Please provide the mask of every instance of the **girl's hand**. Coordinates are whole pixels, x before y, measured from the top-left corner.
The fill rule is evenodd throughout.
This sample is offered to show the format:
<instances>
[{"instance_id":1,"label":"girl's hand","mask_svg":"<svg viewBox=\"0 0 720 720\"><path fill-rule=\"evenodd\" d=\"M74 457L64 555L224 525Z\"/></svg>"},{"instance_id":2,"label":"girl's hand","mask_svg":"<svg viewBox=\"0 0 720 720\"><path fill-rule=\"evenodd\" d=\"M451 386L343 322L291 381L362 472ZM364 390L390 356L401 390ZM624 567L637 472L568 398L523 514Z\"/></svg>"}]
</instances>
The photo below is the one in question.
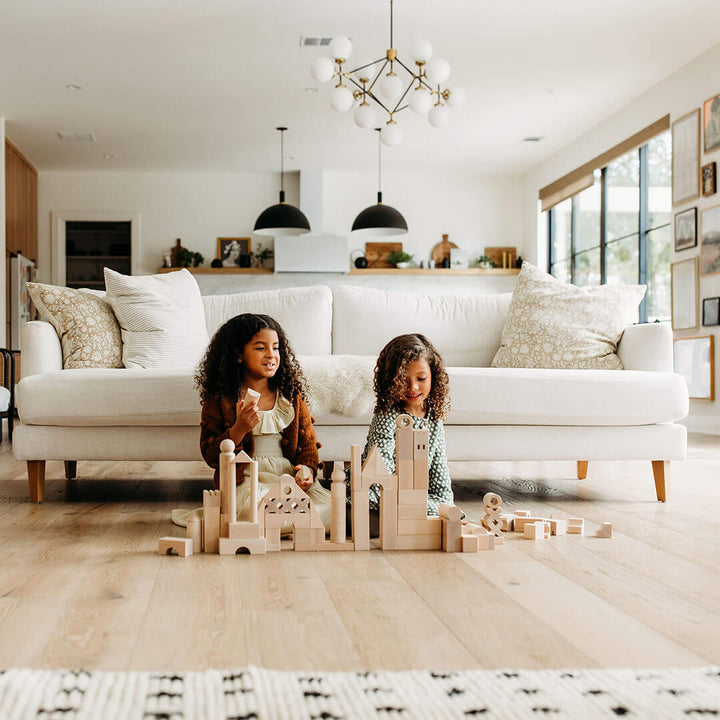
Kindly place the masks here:
<instances>
[{"instance_id":1,"label":"girl's hand","mask_svg":"<svg viewBox=\"0 0 720 720\"><path fill-rule=\"evenodd\" d=\"M306 465L296 465L295 468L296 472L295 477L297 485L304 491L306 491L313 485L314 481L312 472Z\"/></svg>"},{"instance_id":2,"label":"girl's hand","mask_svg":"<svg viewBox=\"0 0 720 720\"><path fill-rule=\"evenodd\" d=\"M231 429L232 433L238 435L240 440L259 423L259 417L257 409L257 404L253 402L244 403L241 399L237 405L236 421Z\"/></svg>"}]
</instances>

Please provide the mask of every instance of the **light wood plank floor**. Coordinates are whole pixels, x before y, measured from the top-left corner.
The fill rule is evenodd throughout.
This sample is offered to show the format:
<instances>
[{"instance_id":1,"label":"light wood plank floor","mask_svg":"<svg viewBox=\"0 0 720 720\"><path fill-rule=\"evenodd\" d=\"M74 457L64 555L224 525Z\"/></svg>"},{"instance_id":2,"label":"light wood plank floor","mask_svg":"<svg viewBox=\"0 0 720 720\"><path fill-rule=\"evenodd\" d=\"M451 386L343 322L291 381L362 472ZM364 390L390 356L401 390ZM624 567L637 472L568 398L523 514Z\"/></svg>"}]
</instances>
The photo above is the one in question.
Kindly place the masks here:
<instances>
[{"instance_id":1,"label":"light wood plank floor","mask_svg":"<svg viewBox=\"0 0 720 720\"><path fill-rule=\"evenodd\" d=\"M24 463L16 462L6 440L0 450L0 667L172 670L238 667L249 663L277 669L430 669L697 666L720 662L720 438L694 436L686 463L672 464L668 504L656 503L650 463L591 463L587 480L576 481L574 463L452 463L456 501L473 520L482 517L482 494L498 491L507 508L585 517L591 532L603 521L613 522L614 539L567 536L536 544L511 534L499 551L469 555L428 552L305 553L281 552L258 557L196 555L188 559L157 555L157 538L182 533L168 522L172 507L198 507L202 489L211 486L211 471L200 463L78 463L79 480L65 482L62 463L48 463L45 503L29 504Z\"/></svg>"}]
</instances>

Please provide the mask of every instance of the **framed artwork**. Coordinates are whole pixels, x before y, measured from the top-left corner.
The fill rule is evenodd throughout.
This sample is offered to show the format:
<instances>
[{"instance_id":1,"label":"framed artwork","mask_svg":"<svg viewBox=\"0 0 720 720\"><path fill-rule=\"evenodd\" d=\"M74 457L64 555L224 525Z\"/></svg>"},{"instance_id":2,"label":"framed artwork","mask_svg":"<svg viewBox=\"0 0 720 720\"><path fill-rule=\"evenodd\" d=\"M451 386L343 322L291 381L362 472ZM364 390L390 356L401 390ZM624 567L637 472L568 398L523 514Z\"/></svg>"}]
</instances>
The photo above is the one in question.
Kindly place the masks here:
<instances>
[{"instance_id":1,"label":"framed artwork","mask_svg":"<svg viewBox=\"0 0 720 720\"><path fill-rule=\"evenodd\" d=\"M223 267L241 267L240 257L250 255L250 238L217 238L218 245L217 252L217 256L221 261Z\"/></svg>"},{"instance_id":2,"label":"framed artwork","mask_svg":"<svg viewBox=\"0 0 720 720\"><path fill-rule=\"evenodd\" d=\"M691 112L672 123L672 204L676 205L698 197L700 193L700 109Z\"/></svg>"},{"instance_id":3,"label":"framed artwork","mask_svg":"<svg viewBox=\"0 0 720 720\"><path fill-rule=\"evenodd\" d=\"M672 326L673 330L697 329L698 325L698 267L697 256L686 260L671 264L671 304Z\"/></svg>"},{"instance_id":4,"label":"framed artwork","mask_svg":"<svg viewBox=\"0 0 720 720\"><path fill-rule=\"evenodd\" d=\"M703 105L704 153L710 153L720 148L720 95L717 95L705 101Z\"/></svg>"},{"instance_id":5,"label":"framed artwork","mask_svg":"<svg viewBox=\"0 0 720 720\"><path fill-rule=\"evenodd\" d=\"M706 275L720 272L720 204L702 211L701 214L701 274Z\"/></svg>"},{"instance_id":6,"label":"framed artwork","mask_svg":"<svg viewBox=\"0 0 720 720\"><path fill-rule=\"evenodd\" d=\"M703 326L715 326L720 325L720 297L714 297L712 298L707 298L703 299L703 317L702 322Z\"/></svg>"},{"instance_id":7,"label":"framed artwork","mask_svg":"<svg viewBox=\"0 0 720 720\"><path fill-rule=\"evenodd\" d=\"M714 397L714 339L712 335L674 339L674 370L685 377L687 383L690 398L713 401Z\"/></svg>"},{"instance_id":8,"label":"framed artwork","mask_svg":"<svg viewBox=\"0 0 720 720\"><path fill-rule=\"evenodd\" d=\"M702 196L708 196L716 193L716 164L714 161L703 166L701 171L702 177Z\"/></svg>"},{"instance_id":9,"label":"framed artwork","mask_svg":"<svg viewBox=\"0 0 720 720\"><path fill-rule=\"evenodd\" d=\"M674 248L676 252L697 246L697 208L693 207L675 215L675 227Z\"/></svg>"}]
</instances>

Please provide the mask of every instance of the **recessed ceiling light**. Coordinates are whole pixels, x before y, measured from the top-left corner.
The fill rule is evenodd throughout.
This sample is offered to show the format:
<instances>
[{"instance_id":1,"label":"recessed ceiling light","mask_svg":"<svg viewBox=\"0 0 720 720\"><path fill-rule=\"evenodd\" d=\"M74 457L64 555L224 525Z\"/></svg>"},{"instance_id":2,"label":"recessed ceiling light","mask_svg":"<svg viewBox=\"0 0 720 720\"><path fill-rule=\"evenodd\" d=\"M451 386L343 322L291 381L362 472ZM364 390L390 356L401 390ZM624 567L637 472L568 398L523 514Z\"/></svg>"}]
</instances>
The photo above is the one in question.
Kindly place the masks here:
<instances>
[{"instance_id":1,"label":"recessed ceiling light","mask_svg":"<svg viewBox=\"0 0 720 720\"><path fill-rule=\"evenodd\" d=\"M103 157L105 159L114 159L114 155L110 154L104 154Z\"/></svg>"},{"instance_id":2,"label":"recessed ceiling light","mask_svg":"<svg viewBox=\"0 0 720 720\"><path fill-rule=\"evenodd\" d=\"M539 136L528 136L523 139L523 142L536 143L542 141L543 137Z\"/></svg>"},{"instance_id":3,"label":"recessed ceiling light","mask_svg":"<svg viewBox=\"0 0 720 720\"><path fill-rule=\"evenodd\" d=\"M77 91L82 90L82 87L78 85L72 84L68 84L67 86L66 84L66 89L73 91Z\"/></svg>"}]
</instances>

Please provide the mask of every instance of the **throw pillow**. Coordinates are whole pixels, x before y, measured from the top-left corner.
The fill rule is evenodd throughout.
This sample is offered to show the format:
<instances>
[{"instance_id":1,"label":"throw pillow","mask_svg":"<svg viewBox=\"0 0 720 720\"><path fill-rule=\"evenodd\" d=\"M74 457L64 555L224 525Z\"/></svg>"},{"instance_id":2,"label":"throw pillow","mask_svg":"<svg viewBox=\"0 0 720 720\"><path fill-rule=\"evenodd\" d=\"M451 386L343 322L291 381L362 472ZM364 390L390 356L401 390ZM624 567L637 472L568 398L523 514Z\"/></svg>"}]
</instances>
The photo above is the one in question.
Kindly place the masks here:
<instances>
[{"instance_id":1,"label":"throw pillow","mask_svg":"<svg viewBox=\"0 0 720 720\"><path fill-rule=\"evenodd\" d=\"M605 285L580 287L564 283L526 262L522 267L511 301L507 320L502 333L500 347L491 363L493 367L562 368L591 369L622 369L623 365L616 353L617 345L626 326L637 320L637 309L646 291L645 285Z\"/></svg>"},{"instance_id":2,"label":"throw pillow","mask_svg":"<svg viewBox=\"0 0 720 720\"><path fill-rule=\"evenodd\" d=\"M63 357L63 367L67 369L88 368L115 368L122 367L122 345L120 329L111 307L102 299L93 294L80 290L37 283L28 283L29 293L39 313L41 319L53 325L61 341Z\"/></svg>"},{"instance_id":3,"label":"throw pillow","mask_svg":"<svg viewBox=\"0 0 720 720\"><path fill-rule=\"evenodd\" d=\"M193 370L201 358L208 344L208 338L201 294L195 278L186 269L166 274L143 276L126 276L104 267L107 297L114 311L121 329L123 345L123 362L126 368L173 368Z\"/></svg>"}]
</instances>

